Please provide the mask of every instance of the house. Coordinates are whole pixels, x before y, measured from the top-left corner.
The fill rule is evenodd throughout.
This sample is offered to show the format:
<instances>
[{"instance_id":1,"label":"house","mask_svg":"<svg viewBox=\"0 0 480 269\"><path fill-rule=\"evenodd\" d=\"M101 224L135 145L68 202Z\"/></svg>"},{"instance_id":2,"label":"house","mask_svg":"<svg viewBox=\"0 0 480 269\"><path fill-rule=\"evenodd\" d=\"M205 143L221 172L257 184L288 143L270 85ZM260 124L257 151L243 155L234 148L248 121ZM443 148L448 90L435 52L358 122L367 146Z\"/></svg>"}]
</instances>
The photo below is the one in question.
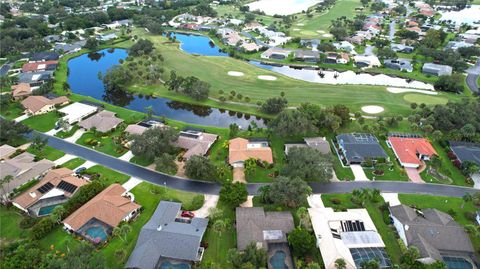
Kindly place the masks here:
<instances>
[{"instance_id":1,"label":"house","mask_svg":"<svg viewBox=\"0 0 480 269\"><path fill-rule=\"evenodd\" d=\"M298 147L307 147L315 149L321 153L322 154L329 154L331 153L330 146L329 142L327 141L325 137L313 137L309 138L304 138L304 143L293 143L285 144L285 154L288 155L288 153L291 148Z\"/></svg>"},{"instance_id":2,"label":"house","mask_svg":"<svg viewBox=\"0 0 480 269\"><path fill-rule=\"evenodd\" d=\"M260 49L264 47L261 45L259 45L253 42L243 42L240 47L242 49L247 52L256 52L260 50Z\"/></svg>"},{"instance_id":3,"label":"house","mask_svg":"<svg viewBox=\"0 0 480 269\"><path fill-rule=\"evenodd\" d=\"M260 139L259 140L253 139L248 140L243 138L237 138L229 140L229 163L234 167L243 167L244 161L250 158L266 162L272 165L273 161L272 149L268 146L268 141Z\"/></svg>"},{"instance_id":4,"label":"house","mask_svg":"<svg viewBox=\"0 0 480 269\"><path fill-rule=\"evenodd\" d=\"M45 37L44 36L43 40L49 42L49 43L58 42L63 40L63 37L60 35L49 35Z\"/></svg>"},{"instance_id":5,"label":"house","mask_svg":"<svg viewBox=\"0 0 480 269\"><path fill-rule=\"evenodd\" d=\"M414 51L414 47L401 44L391 44L391 49L396 52L408 53L412 53Z\"/></svg>"},{"instance_id":6,"label":"house","mask_svg":"<svg viewBox=\"0 0 480 269\"><path fill-rule=\"evenodd\" d=\"M45 82L51 79L53 74L53 71L42 71L40 72L35 72L23 73L19 74L18 79L18 83L26 83L30 85L32 87L36 87L40 86Z\"/></svg>"},{"instance_id":7,"label":"house","mask_svg":"<svg viewBox=\"0 0 480 269\"><path fill-rule=\"evenodd\" d=\"M319 44L321 43L319 39L304 39L300 40L300 45L304 47L310 47L314 50L316 50Z\"/></svg>"},{"instance_id":8,"label":"house","mask_svg":"<svg viewBox=\"0 0 480 269\"><path fill-rule=\"evenodd\" d=\"M384 60L384 65L386 68L403 71L411 72L413 71L413 67L408 59L402 59L398 58L400 59L388 59Z\"/></svg>"},{"instance_id":9,"label":"house","mask_svg":"<svg viewBox=\"0 0 480 269\"><path fill-rule=\"evenodd\" d=\"M64 228L67 232L79 235L93 242L106 241L107 237L112 231L116 227L123 221L129 222L139 211L141 206L135 203L133 197L122 185L116 183L109 186L62 221ZM98 231L93 236L89 231L92 227L96 227Z\"/></svg>"},{"instance_id":10,"label":"house","mask_svg":"<svg viewBox=\"0 0 480 269\"><path fill-rule=\"evenodd\" d=\"M134 249L131 254L124 268L147 269L155 269L164 262L169 261L179 261L189 263L202 261L204 249L201 245L201 241L208 225L208 219L195 217L191 219L181 218L181 204L175 202L161 201L150 220L142 227Z\"/></svg>"},{"instance_id":11,"label":"house","mask_svg":"<svg viewBox=\"0 0 480 269\"><path fill-rule=\"evenodd\" d=\"M34 72L49 71L53 71L57 68L58 62L59 61L55 61L51 60L53 61L34 62L26 63L22 66L22 72Z\"/></svg>"},{"instance_id":12,"label":"house","mask_svg":"<svg viewBox=\"0 0 480 269\"><path fill-rule=\"evenodd\" d=\"M65 120L71 125L82 120L83 119L97 112L100 109L96 106L95 106L79 102L77 102L62 108L58 110L60 112L66 115L62 118Z\"/></svg>"},{"instance_id":13,"label":"house","mask_svg":"<svg viewBox=\"0 0 480 269\"><path fill-rule=\"evenodd\" d=\"M368 56L362 55L356 55L355 57L354 55L354 60L355 64L359 67L380 67L381 64L378 58L379 57L377 57L373 55Z\"/></svg>"},{"instance_id":14,"label":"house","mask_svg":"<svg viewBox=\"0 0 480 269\"><path fill-rule=\"evenodd\" d=\"M187 160L193 156L203 156L207 154L210 148L217 139L218 135L203 132L203 131L189 128L191 129L186 129L180 132L178 139L174 144L175 146L186 150L182 157Z\"/></svg>"},{"instance_id":15,"label":"house","mask_svg":"<svg viewBox=\"0 0 480 269\"><path fill-rule=\"evenodd\" d=\"M277 47L273 47L268 49L261 54L261 58L264 59L286 59L292 52L293 51L289 49L285 49Z\"/></svg>"},{"instance_id":16,"label":"house","mask_svg":"<svg viewBox=\"0 0 480 269\"><path fill-rule=\"evenodd\" d=\"M348 63L350 59L348 54L343 52L339 53L334 52L330 52L326 54L325 62L330 63L342 64L346 64Z\"/></svg>"},{"instance_id":17,"label":"house","mask_svg":"<svg viewBox=\"0 0 480 269\"><path fill-rule=\"evenodd\" d=\"M445 49L458 50L459 48L470 47L475 45L462 41L449 41L446 46Z\"/></svg>"},{"instance_id":18,"label":"house","mask_svg":"<svg viewBox=\"0 0 480 269\"><path fill-rule=\"evenodd\" d=\"M409 168L417 168L422 165L422 161L426 160L430 160L434 155L438 155L436 151L427 139L419 137L413 137L389 136L387 143L392 147L395 154L401 165L401 166Z\"/></svg>"},{"instance_id":19,"label":"house","mask_svg":"<svg viewBox=\"0 0 480 269\"><path fill-rule=\"evenodd\" d=\"M49 160L43 159L39 161L35 161L35 156L29 153L25 152L15 157L10 159L0 162L0 178L4 178L9 175L13 176L13 180L9 183L4 185L3 188L0 188L0 199L4 200L6 195L10 194L13 190L34 179L38 178L44 174L54 166L56 165Z\"/></svg>"},{"instance_id":20,"label":"house","mask_svg":"<svg viewBox=\"0 0 480 269\"><path fill-rule=\"evenodd\" d=\"M55 52L45 51L46 52L41 52L35 53L29 58L29 62L35 62L54 61L58 61L60 56L59 54Z\"/></svg>"},{"instance_id":21,"label":"house","mask_svg":"<svg viewBox=\"0 0 480 269\"><path fill-rule=\"evenodd\" d=\"M344 212L336 212L331 208L309 208L308 210L319 249L326 269L336 269L335 262L338 259L343 259L346 264L346 269L353 269L362 268L362 262L376 259L379 263L380 268L389 268L391 263L385 250L385 245L366 209L348 209Z\"/></svg>"},{"instance_id":22,"label":"house","mask_svg":"<svg viewBox=\"0 0 480 269\"><path fill-rule=\"evenodd\" d=\"M114 33L111 33L107 34L97 34L96 37L97 40L105 42L108 41L112 40L117 38L117 35Z\"/></svg>"},{"instance_id":23,"label":"house","mask_svg":"<svg viewBox=\"0 0 480 269\"><path fill-rule=\"evenodd\" d=\"M108 132L116 128L119 124L123 122L123 119L117 118L115 113L110 111L105 111L105 110L83 120L78 123L79 126L86 130L90 130L94 128L98 131L104 133Z\"/></svg>"},{"instance_id":24,"label":"house","mask_svg":"<svg viewBox=\"0 0 480 269\"><path fill-rule=\"evenodd\" d=\"M125 132L130 135L141 135L147 130L151 128L162 128L167 126L162 122L158 120L154 119L149 119L143 121L136 124L131 124L126 127Z\"/></svg>"},{"instance_id":25,"label":"house","mask_svg":"<svg viewBox=\"0 0 480 269\"><path fill-rule=\"evenodd\" d=\"M333 46L335 46L335 48L339 50L343 50L349 52L354 50L355 48L355 46L349 42L347 41L340 41L342 42L337 42L333 43Z\"/></svg>"},{"instance_id":26,"label":"house","mask_svg":"<svg viewBox=\"0 0 480 269\"><path fill-rule=\"evenodd\" d=\"M64 96L57 97L52 99L49 99L43 96L29 96L21 102L22 105L25 109L25 113L31 115L38 115L46 113L55 110L57 105L64 105L69 103L69 99Z\"/></svg>"},{"instance_id":27,"label":"house","mask_svg":"<svg viewBox=\"0 0 480 269\"><path fill-rule=\"evenodd\" d=\"M265 212L262 207L237 207L236 210L237 247L237 251L244 251L248 245L253 244L258 248L262 248L267 251L268 259L268 268L274 268L271 263L272 258L278 251L283 251L285 255L284 262L286 266L285 268L294 268L287 239L287 234L291 232L294 228L294 221L291 213L287 211L279 212Z\"/></svg>"},{"instance_id":28,"label":"house","mask_svg":"<svg viewBox=\"0 0 480 269\"><path fill-rule=\"evenodd\" d=\"M295 60L303 61L308 62L318 62L320 59L320 54L318 51L304 50L297 50L294 52L294 56Z\"/></svg>"},{"instance_id":29,"label":"house","mask_svg":"<svg viewBox=\"0 0 480 269\"><path fill-rule=\"evenodd\" d=\"M336 138L340 152L341 158L348 164L361 164L368 160L374 161L378 159L387 159L388 161L388 156L383 149L378 140L374 135L366 133L351 133L349 134L339 134Z\"/></svg>"},{"instance_id":30,"label":"house","mask_svg":"<svg viewBox=\"0 0 480 269\"><path fill-rule=\"evenodd\" d=\"M420 256L418 260L426 264L430 264L436 261L447 261L455 257L460 261L463 260L470 263L475 260L475 251L469 238L464 228L459 224L449 215L436 209L425 209L421 211L404 205L389 207L391 217L394 225L402 241L407 247L414 246L419 250Z\"/></svg>"},{"instance_id":31,"label":"house","mask_svg":"<svg viewBox=\"0 0 480 269\"><path fill-rule=\"evenodd\" d=\"M76 52L80 51L85 44L86 44L86 40L81 40L70 44L68 43L56 43L54 47L54 50L58 52L61 52L67 54Z\"/></svg>"},{"instance_id":32,"label":"house","mask_svg":"<svg viewBox=\"0 0 480 269\"><path fill-rule=\"evenodd\" d=\"M85 185L89 182L79 177L73 175L73 171L66 168L60 168L49 171L36 185L15 198L12 202L14 206L27 213L30 215L39 217L50 214L52 208L65 202L75 194L81 186Z\"/></svg>"},{"instance_id":33,"label":"house","mask_svg":"<svg viewBox=\"0 0 480 269\"><path fill-rule=\"evenodd\" d=\"M13 85L11 86L12 92L12 98L15 100L20 100L32 94L32 89L28 83L18 83L20 84Z\"/></svg>"},{"instance_id":34,"label":"house","mask_svg":"<svg viewBox=\"0 0 480 269\"><path fill-rule=\"evenodd\" d=\"M17 149L16 148L11 146L7 144L5 144L0 146L0 160L8 159L11 155L15 153Z\"/></svg>"},{"instance_id":35,"label":"house","mask_svg":"<svg viewBox=\"0 0 480 269\"><path fill-rule=\"evenodd\" d=\"M453 71L452 67L447 65L443 65L431 63L425 63L422 68L422 72L426 74L428 74L438 76L448 75L448 76L452 75L452 71Z\"/></svg>"},{"instance_id":36,"label":"house","mask_svg":"<svg viewBox=\"0 0 480 269\"><path fill-rule=\"evenodd\" d=\"M450 141L449 144L450 144L450 148L460 162L462 163L467 161L472 162L480 166L480 144L465 142Z\"/></svg>"}]
</instances>

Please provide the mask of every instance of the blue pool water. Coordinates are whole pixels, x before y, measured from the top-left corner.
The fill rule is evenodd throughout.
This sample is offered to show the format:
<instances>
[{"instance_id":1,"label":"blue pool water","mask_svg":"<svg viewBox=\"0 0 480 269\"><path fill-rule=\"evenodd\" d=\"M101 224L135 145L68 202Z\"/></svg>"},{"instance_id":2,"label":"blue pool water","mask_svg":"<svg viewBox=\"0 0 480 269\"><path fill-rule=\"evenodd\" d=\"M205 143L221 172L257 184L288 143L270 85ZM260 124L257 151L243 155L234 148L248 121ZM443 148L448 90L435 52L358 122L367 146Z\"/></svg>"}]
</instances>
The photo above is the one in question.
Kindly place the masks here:
<instances>
[{"instance_id":1,"label":"blue pool water","mask_svg":"<svg viewBox=\"0 0 480 269\"><path fill-rule=\"evenodd\" d=\"M103 241L104 241L107 239L107 235L105 231L105 228L99 225L95 225L90 227L85 230L85 233L94 240L94 239L99 238Z\"/></svg>"},{"instance_id":2,"label":"blue pool water","mask_svg":"<svg viewBox=\"0 0 480 269\"><path fill-rule=\"evenodd\" d=\"M191 54L196 54L206 56L228 56L228 54L219 50L221 49L215 45L211 40L211 39L205 36L196 35L192 35L179 33L173 33L177 40L181 41L180 47L182 50Z\"/></svg>"},{"instance_id":3,"label":"blue pool water","mask_svg":"<svg viewBox=\"0 0 480 269\"><path fill-rule=\"evenodd\" d=\"M448 269L473 269L473 267L471 263L463 258L459 257L443 257L443 259Z\"/></svg>"},{"instance_id":4,"label":"blue pool water","mask_svg":"<svg viewBox=\"0 0 480 269\"><path fill-rule=\"evenodd\" d=\"M42 216L50 214L56 206L60 205L58 204L54 205L52 205L40 208L39 213L38 211L38 216Z\"/></svg>"},{"instance_id":5,"label":"blue pool water","mask_svg":"<svg viewBox=\"0 0 480 269\"><path fill-rule=\"evenodd\" d=\"M163 262L160 266L160 269L190 269L190 266L187 264L182 263L178 264L173 264L168 261L165 261L167 262Z\"/></svg>"},{"instance_id":6,"label":"blue pool water","mask_svg":"<svg viewBox=\"0 0 480 269\"><path fill-rule=\"evenodd\" d=\"M285 262L286 257L286 253L283 251L279 251L281 250L277 251L276 251L274 255L270 258L270 263L274 269L288 269L288 267Z\"/></svg>"}]
</instances>

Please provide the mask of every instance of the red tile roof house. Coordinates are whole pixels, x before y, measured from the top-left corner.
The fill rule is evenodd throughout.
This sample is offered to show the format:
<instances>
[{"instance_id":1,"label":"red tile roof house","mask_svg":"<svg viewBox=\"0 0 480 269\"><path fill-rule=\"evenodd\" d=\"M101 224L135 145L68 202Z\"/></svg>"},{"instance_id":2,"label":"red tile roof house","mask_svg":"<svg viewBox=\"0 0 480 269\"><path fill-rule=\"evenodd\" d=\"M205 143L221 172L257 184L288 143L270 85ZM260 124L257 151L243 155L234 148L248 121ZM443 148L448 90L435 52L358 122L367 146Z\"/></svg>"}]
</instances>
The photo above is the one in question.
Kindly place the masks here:
<instances>
[{"instance_id":1,"label":"red tile roof house","mask_svg":"<svg viewBox=\"0 0 480 269\"><path fill-rule=\"evenodd\" d=\"M244 163L247 159L251 158L267 162L267 163L272 164L273 162L273 157L271 148L268 146L268 142L264 140L249 140L242 138L236 138L229 141L229 164L235 167L243 167Z\"/></svg>"},{"instance_id":2,"label":"red tile roof house","mask_svg":"<svg viewBox=\"0 0 480 269\"><path fill-rule=\"evenodd\" d=\"M43 61L45 62L41 62L27 63L22 66L22 72L37 72L51 70L55 70L58 64L58 61Z\"/></svg>"},{"instance_id":3,"label":"red tile roof house","mask_svg":"<svg viewBox=\"0 0 480 269\"><path fill-rule=\"evenodd\" d=\"M142 206L135 203L133 197L122 185L115 183L108 187L85 204L65 219L63 220L64 228L69 232L77 234L95 243L105 241L107 237L112 231L116 227L123 221L129 221L136 216Z\"/></svg>"},{"instance_id":4,"label":"red tile roof house","mask_svg":"<svg viewBox=\"0 0 480 269\"><path fill-rule=\"evenodd\" d=\"M402 166L408 168L417 168L421 166L424 160L430 160L434 155L438 155L436 151L427 139L423 138L415 138L393 137L389 137L388 140L389 145L391 146L397 158Z\"/></svg>"}]
</instances>

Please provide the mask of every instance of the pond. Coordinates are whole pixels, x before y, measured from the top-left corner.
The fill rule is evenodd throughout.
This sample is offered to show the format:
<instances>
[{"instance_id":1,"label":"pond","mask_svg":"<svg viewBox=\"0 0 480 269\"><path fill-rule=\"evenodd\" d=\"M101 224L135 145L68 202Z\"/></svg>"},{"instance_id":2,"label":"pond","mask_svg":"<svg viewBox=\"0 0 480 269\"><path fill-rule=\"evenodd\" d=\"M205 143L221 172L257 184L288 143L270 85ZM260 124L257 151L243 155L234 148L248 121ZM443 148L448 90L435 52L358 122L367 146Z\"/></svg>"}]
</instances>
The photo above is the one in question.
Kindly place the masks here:
<instances>
[{"instance_id":1,"label":"pond","mask_svg":"<svg viewBox=\"0 0 480 269\"><path fill-rule=\"evenodd\" d=\"M251 122L255 122L259 127L264 127L265 125L262 119L242 113L213 108L206 106L192 105L163 98L158 98L133 94L124 92L106 92L103 83L98 77L99 72L103 74L110 68L119 63L119 59L125 59L128 55L127 51L123 49L105 49L95 53L85 54L73 59L68 62L68 82L72 92L82 95L87 96L119 106L142 112L146 112L147 107L152 106L155 115L194 124L222 127L228 127L230 124L235 123L243 128L247 128Z\"/></svg>"},{"instance_id":2,"label":"pond","mask_svg":"<svg viewBox=\"0 0 480 269\"><path fill-rule=\"evenodd\" d=\"M458 11L438 11L441 15L441 20L447 21L451 21L458 25L463 24L467 24L471 25L475 22L476 22L480 21L480 5L473 5L471 6Z\"/></svg>"},{"instance_id":3,"label":"pond","mask_svg":"<svg viewBox=\"0 0 480 269\"><path fill-rule=\"evenodd\" d=\"M228 56L228 53L222 52L220 48L214 44L212 40L206 36L189 34L177 33L173 32L172 35L176 37L176 39L180 41L180 48L184 51L190 54L195 54L205 56Z\"/></svg>"}]
</instances>

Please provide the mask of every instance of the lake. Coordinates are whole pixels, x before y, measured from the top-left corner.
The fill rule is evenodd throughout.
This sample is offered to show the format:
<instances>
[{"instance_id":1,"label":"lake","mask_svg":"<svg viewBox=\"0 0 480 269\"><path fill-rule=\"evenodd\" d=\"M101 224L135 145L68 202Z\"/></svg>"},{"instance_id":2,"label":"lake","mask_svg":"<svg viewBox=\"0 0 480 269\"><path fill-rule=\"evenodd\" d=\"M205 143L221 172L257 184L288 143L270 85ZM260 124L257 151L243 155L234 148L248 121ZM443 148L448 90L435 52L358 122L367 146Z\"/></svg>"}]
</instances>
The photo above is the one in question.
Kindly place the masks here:
<instances>
[{"instance_id":1,"label":"lake","mask_svg":"<svg viewBox=\"0 0 480 269\"><path fill-rule=\"evenodd\" d=\"M204 56L228 56L228 53L222 52L220 48L214 44L214 42L209 38L205 36L200 35L186 34L172 32L172 36L175 36L177 40L181 41L180 49L188 53L192 54L196 54Z\"/></svg>"},{"instance_id":2,"label":"lake","mask_svg":"<svg viewBox=\"0 0 480 269\"><path fill-rule=\"evenodd\" d=\"M247 128L253 120L260 127L264 127L265 125L262 119L239 112L235 112L206 106L192 105L175 101L165 98L159 98L148 96L137 95L125 92L106 93L103 83L98 77L99 72L103 74L110 68L119 63L120 59L125 59L128 55L127 51L123 49L105 49L95 53L85 54L72 59L68 63L68 82L72 91L77 94L93 97L98 100L104 101L114 105L121 106L135 111L146 112L146 107L152 106L155 115L164 117L189 123L209 126L226 127L233 123L235 123L243 128Z\"/></svg>"},{"instance_id":3,"label":"lake","mask_svg":"<svg viewBox=\"0 0 480 269\"><path fill-rule=\"evenodd\" d=\"M458 25L465 24L463 23L471 25L475 22L476 22L480 21L480 5L472 5L471 7L462 9L463 10L455 11L439 11L441 15L441 20L447 21L451 21Z\"/></svg>"}]
</instances>

